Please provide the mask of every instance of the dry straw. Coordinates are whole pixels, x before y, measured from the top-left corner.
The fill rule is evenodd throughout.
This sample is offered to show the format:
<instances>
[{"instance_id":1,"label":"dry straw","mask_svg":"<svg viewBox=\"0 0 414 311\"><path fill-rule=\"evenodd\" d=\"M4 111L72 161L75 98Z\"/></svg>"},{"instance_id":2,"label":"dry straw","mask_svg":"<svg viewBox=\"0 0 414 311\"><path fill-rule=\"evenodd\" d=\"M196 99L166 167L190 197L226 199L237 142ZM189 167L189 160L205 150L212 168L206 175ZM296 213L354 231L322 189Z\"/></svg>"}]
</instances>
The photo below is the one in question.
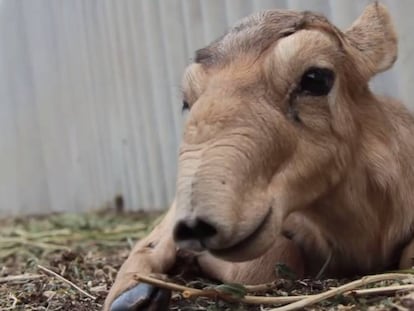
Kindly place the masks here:
<instances>
[{"instance_id":1,"label":"dry straw","mask_svg":"<svg viewBox=\"0 0 414 311\"><path fill-rule=\"evenodd\" d=\"M349 295L360 296L376 294L392 294L399 291L407 291L414 290L414 284L397 285L377 287L366 289L357 289L359 288L374 283L385 281L401 281L406 280L413 283L412 275L405 273L387 273L383 274L373 275L363 277L357 280L335 288L333 288L319 294L309 295L293 296L275 297L246 295L236 298L228 293L219 291L214 288L209 287L204 289L198 289L176 284L172 282L162 280L152 277L140 275L135 276L137 281L154 285L158 287L163 288L182 293L183 298L205 297L212 298L218 298L229 301L251 304L260 304L283 305L279 307L268 310L271 311L287 311L300 309L323 301L338 295ZM261 291L270 289L276 285L274 283L251 286L244 286L246 293L256 291Z\"/></svg>"}]
</instances>

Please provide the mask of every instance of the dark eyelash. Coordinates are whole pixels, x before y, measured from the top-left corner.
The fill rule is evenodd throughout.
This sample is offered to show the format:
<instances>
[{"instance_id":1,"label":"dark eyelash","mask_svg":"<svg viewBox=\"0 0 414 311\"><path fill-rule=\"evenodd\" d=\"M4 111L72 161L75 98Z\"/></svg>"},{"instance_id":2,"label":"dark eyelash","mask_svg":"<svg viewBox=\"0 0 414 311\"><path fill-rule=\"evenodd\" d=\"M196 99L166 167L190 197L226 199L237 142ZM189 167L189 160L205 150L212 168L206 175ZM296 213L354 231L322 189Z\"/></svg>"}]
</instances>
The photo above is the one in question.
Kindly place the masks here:
<instances>
[{"instance_id":1,"label":"dark eyelash","mask_svg":"<svg viewBox=\"0 0 414 311\"><path fill-rule=\"evenodd\" d=\"M187 101L183 100L182 105L182 112L187 111L185 110L189 110L189 103Z\"/></svg>"}]
</instances>

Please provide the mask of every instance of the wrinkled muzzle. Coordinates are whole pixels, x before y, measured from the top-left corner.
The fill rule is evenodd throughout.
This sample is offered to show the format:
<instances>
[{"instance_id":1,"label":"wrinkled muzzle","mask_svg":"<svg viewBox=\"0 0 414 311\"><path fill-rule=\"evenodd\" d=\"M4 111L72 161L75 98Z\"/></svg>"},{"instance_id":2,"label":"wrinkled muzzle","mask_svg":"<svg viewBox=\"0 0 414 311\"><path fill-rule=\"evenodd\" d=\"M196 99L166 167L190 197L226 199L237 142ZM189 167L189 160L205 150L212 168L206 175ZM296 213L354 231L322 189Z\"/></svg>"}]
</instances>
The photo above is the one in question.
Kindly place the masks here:
<instances>
[{"instance_id":1,"label":"wrinkled muzzle","mask_svg":"<svg viewBox=\"0 0 414 311\"><path fill-rule=\"evenodd\" d=\"M257 153L261 151L250 139L238 140L229 138L214 142L209 142L196 145L183 144L180 151L177 186L177 210L174 231L174 238L177 244L181 248L197 251L207 250L216 256L233 261L243 261L255 258L264 253L272 244L276 230L272 227L272 214L271 197L267 194L269 179L261 174L261 169L263 158Z\"/></svg>"}]
</instances>

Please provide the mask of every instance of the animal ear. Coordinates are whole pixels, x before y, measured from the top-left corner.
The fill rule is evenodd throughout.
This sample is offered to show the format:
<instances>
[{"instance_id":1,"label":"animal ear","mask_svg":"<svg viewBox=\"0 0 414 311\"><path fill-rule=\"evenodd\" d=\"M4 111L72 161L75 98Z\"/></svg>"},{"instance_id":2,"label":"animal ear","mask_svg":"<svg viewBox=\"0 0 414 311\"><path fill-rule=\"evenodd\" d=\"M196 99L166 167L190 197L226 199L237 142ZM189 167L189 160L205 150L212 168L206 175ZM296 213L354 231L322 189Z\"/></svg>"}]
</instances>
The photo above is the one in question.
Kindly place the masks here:
<instances>
[{"instance_id":1,"label":"animal ear","mask_svg":"<svg viewBox=\"0 0 414 311\"><path fill-rule=\"evenodd\" d=\"M362 14L345 33L351 45L356 49L360 59L365 65L367 72L369 78L380 72L384 71L391 67L397 58L398 46L398 39L389 13L386 7L376 2L367 6Z\"/></svg>"}]
</instances>

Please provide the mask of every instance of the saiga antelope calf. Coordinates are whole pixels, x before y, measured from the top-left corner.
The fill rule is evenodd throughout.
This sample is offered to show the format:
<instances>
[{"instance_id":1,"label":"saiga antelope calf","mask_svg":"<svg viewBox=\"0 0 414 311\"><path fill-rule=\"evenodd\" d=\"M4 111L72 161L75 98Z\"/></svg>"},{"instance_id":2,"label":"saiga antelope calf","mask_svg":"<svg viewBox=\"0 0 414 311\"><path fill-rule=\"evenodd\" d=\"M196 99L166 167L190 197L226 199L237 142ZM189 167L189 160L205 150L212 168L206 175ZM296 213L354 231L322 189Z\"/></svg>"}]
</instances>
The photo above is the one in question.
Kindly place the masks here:
<instances>
[{"instance_id":1,"label":"saiga antelope calf","mask_svg":"<svg viewBox=\"0 0 414 311\"><path fill-rule=\"evenodd\" d=\"M163 309L169 292L133 280L133 274L167 273L175 261L178 248L193 251L202 270L209 276L222 281L249 284L268 282L276 278L274 267L276 262L283 262L300 275L313 276L330 257L326 275L342 276L380 271L394 267L409 267L413 256L414 186L414 118L403 105L396 101L375 96L369 89L369 80L378 73L391 67L397 56L397 38L387 8L377 3L368 6L348 30L342 32L323 17L315 13L272 10L252 15L242 20L225 35L196 53L195 62L186 69L183 81L184 108L190 109L184 132L179 155L176 198L165 218L147 237L139 241L121 268L106 301L105 310L136 310L148 307Z\"/></svg>"}]
</instances>

